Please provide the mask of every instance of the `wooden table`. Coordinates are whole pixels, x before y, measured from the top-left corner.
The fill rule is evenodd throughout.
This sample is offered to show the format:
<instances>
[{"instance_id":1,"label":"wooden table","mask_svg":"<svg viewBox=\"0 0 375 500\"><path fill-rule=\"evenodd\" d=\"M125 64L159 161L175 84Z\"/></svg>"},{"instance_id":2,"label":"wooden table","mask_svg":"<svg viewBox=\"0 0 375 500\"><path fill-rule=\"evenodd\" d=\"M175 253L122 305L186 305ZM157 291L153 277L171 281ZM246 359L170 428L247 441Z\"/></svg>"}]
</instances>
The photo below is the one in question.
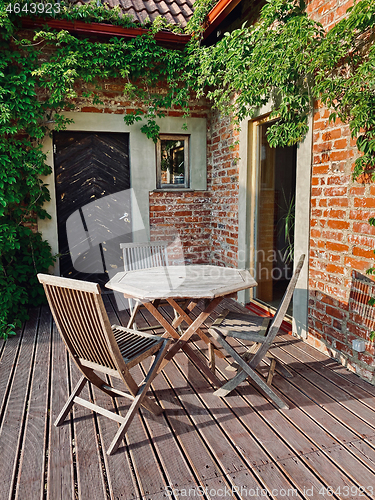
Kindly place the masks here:
<instances>
[{"instance_id":1,"label":"wooden table","mask_svg":"<svg viewBox=\"0 0 375 500\"><path fill-rule=\"evenodd\" d=\"M178 266L156 267L117 273L105 286L115 291L123 293L125 297L131 297L140 300L146 308L165 329L164 335L171 335L176 341L170 348L160 369L160 371L181 347L215 385L220 387L221 383L207 365L187 343L193 334L197 333L200 337L209 347L211 366L214 365L214 353L222 356L220 351L215 351L212 342L200 328L202 324L224 298L236 296L238 291L257 286L256 282L249 272L245 270L208 265L191 265L189 266ZM157 309L157 303L162 299L167 301L177 313L173 321L169 322ZM194 320L188 315L196 306L201 298L205 300L204 310ZM183 321L189 326L180 336L177 329ZM177 299L186 299L187 303L182 307L177 303Z\"/></svg>"}]
</instances>

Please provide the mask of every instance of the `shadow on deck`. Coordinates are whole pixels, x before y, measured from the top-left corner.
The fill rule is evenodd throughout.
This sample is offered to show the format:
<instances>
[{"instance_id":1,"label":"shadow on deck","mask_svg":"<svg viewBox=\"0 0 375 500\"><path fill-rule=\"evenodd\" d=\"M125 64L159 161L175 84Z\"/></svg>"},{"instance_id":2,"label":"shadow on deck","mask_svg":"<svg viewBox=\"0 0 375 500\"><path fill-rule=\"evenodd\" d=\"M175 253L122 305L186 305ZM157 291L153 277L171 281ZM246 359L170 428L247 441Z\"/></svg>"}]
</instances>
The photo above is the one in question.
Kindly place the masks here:
<instances>
[{"instance_id":1,"label":"shadow on deck","mask_svg":"<svg viewBox=\"0 0 375 500\"><path fill-rule=\"evenodd\" d=\"M31 311L30 318L18 336L0 342L0 499L101 500L107 499L212 498L326 498L371 498L375 480L375 388L310 346L288 335L280 336L272 352L292 370L294 377L286 379L277 373L273 384L290 405L290 410L279 410L248 382L243 383L236 392L224 399L214 396L212 386L181 351L152 384L153 395L166 410L157 418L142 409L132 423L123 445L114 456L108 457L105 452L117 429L118 424L78 406L62 426L56 429L52 424L67 398L68 393L80 376L70 362L47 307ZM101 406L120 412L125 412L128 402L120 398L115 401L90 386L83 396L95 398ZM106 295L104 299L112 323L127 324L127 313L115 310L111 295ZM217 359L218 376L223 379L232 373L225 370L226 361ZM142 319L137 320L138 326L145 326L152 318L142 309ZM206 345L197 340L194 347L206 355ZM237 308L236 303L223 301L222 307ZM139 379L142 375L139 368L133 375Z\"/></svg>"}]
</instances>

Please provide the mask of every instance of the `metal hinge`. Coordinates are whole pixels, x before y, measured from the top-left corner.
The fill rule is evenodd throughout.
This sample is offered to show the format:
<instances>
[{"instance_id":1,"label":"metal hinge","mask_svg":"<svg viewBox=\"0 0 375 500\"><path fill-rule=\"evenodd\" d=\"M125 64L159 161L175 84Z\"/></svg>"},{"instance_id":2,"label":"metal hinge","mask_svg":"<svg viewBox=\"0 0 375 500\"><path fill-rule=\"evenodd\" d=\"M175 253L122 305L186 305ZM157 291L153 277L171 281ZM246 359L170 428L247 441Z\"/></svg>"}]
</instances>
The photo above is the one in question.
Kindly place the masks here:
<instances>
[{"instance_id":1,"label":"metal hinge","mask_svg":"<svg viewBox=\"0 0 375 500\"><path fill-rule=\"evenodd\" d=\"M56 146L54 143L53 147L53 151L55 155L56 153Z\"/></svg>"}]
</instances>

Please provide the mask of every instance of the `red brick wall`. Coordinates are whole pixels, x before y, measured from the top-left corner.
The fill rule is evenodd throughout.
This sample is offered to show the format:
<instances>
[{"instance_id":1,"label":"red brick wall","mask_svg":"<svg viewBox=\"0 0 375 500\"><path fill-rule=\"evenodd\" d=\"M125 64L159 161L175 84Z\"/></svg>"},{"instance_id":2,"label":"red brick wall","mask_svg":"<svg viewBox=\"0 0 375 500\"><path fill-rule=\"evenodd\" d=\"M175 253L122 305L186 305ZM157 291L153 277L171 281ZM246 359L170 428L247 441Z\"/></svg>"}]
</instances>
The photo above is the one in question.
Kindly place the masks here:
<instances>
[{"instance_id":1,"label":"red brick wall","mask_svg":"<svg viewBox=\"0 0 375 500\"><path fill-rule=\"evenodd\" d=\"M183 257L186 263L208 263L210 256L211 218L210 211L210 193L206 191L170 192L165 191L163 192L154 192L150 193L150 234L151 240L161 240L172 241L179 237L183 248ZM177 255L172 260L179 262L181 256Z\"/></svg>"},{"instance_id":2,"label":"red brick wall","mask_svg":"<svg viewBox=\"0 0 375 500\"><path fill-rule=\"evenodd\" d=\"M321 23L326 30L330 29L341 19L345 17L347 9L353 5L353 0L306 0L307 7L307 11L312 19Z\"/></svg>"},{"instance_id":3,"label":"red brick wall","mask_svg":"<svg viewBox=\"0 0 375 500\"><path fill-rule=\"evenodd\" d=\"M150 212L150 240L163 240L172 241L179 237L183 251L183 258L186 263L208 263L210 258L211 216L210 203L211 195L208 187L207 191L162 191L150 192L149 196ZM209 127L209 106L203 101L191 106L192 117L205 117ZM174 110L172 116L183 116L179 110ZM173 260L178 263L182 257L176 254ZM208 130L206 138L210 136Z\"/></svg>"},{"instance_id":4,"label":"red brick wall","mask_svg":"<svg viewBox=\"0 0 375 500\"><path fill-rule=\"evenodd\" d=\"M221 116L215 112L208 120L207 141L207 191L183 192L150 192L150 221L151 239L170 239L178 235L183 245L185 261L189 263L210 263L237 267L238 237L238 145L235 144L238 134L234 132L229 118Z\"/></svg>"},{"instance_id":5,"label":"red brick wall","mask_svg":"<svg viewBox=\"0 0 375 500\"><path fill-rule=\"evenodd\" d=\"M237 267L238 263L238 208L239 174L238 164L239 152L239 147L236 143L238 136L238 132L233 130L229 117L223 117L217 112L212 115L208 153L209 166L208 171L208 184L211 191L211 208L212 212L210 248L211 248L210 263L214 264Z\"/></svg>"},{"instance_id":6,"label":"red brick wall","mask_svg":"<svg viewBox=\"0 0 375 500\"><path fill-rule=\"evenodd\" d=\"M329 111L317 103L314 116L313 133L313 149L310 248L309 297L309 325L308 342L338 359L349 368L370 381L375 382L374 371L375 366L373 344L369 340L370 329L366 327L366 316L355 313L355 308L351 307L353 292L356 286L352 276L352 269L363 273L373 263L375 243L375 230L367 222L369 217L375 214L375 186L365 182L353 182L351 176L354 162L358 154L355 145L355 140L351 139L349 126L338 121L333 124L328 122ZM322 23L325 28L329 29L344 16L347 9L354 2L311 0L307 8L313 18ZM366 350L363 354L352 350L352 339L364 338L366 342Z\"/></svg>"}]
</instances>

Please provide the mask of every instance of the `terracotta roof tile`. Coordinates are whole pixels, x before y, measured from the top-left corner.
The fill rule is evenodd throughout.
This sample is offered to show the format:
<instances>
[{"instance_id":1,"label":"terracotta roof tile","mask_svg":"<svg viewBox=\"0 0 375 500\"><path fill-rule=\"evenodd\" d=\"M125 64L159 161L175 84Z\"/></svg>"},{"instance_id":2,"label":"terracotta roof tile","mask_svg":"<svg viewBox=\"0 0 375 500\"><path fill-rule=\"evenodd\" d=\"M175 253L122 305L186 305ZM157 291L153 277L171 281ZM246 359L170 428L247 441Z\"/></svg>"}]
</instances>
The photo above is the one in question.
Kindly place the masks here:
<instances>
[{"instance_id":1,"label":"terracotta roof tile","mask_svg":"<svg viewBox=\"0 0 375 500\"><path fill-rule=\"evenodd\" d=\"M193 12L193 8L194 0L103 0L102 3L105 3L112 8L119 5L123 13L131 17L136 21L143 23L148 17L152 22L157 16L162 16L170 23L185 27ZM89 0L70 0L76 4L81 4L88 3Z\"/></svg>"}]
</instances>

